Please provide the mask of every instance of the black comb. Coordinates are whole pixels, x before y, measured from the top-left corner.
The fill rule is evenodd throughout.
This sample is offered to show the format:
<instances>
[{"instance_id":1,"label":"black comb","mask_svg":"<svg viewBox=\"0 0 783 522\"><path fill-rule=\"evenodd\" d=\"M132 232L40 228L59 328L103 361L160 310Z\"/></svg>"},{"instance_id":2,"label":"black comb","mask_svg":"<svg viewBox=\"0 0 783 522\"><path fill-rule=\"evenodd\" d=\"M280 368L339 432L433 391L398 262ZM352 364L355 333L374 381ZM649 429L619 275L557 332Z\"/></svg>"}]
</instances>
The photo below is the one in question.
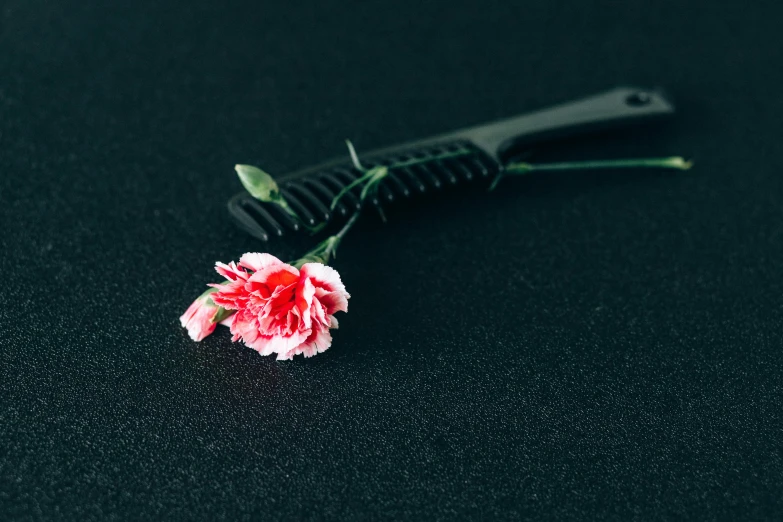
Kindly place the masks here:
<instances>
[{"instance_id":1,"label":"black comb","mask_svg":"<svg viewBox=\"0 0 783 522\"><path fill-rule=\"evenodd\" d=\"M380 205L434 191L450 186L493 179L513 152L536 142L588 132L652 121L674 114L674 107L660 91L621 87L597 95L519 116L461 130L418 141L360 154L364 168L382 165L389 167L389 175L382 180L372 204ZM348 193L333 211L329 209L332 199L347 185L363 174L353 166L347 154L344 158L282 176L277 182L282 194L301 219L311 227L346 216L359 207L360 186ZM228 202L229 211L241 227L255 237L265 241L271 236L283 236L287 230L298 231L302 226L276 205L262 203L243 191Z\"/></svg>"}]
</instances>

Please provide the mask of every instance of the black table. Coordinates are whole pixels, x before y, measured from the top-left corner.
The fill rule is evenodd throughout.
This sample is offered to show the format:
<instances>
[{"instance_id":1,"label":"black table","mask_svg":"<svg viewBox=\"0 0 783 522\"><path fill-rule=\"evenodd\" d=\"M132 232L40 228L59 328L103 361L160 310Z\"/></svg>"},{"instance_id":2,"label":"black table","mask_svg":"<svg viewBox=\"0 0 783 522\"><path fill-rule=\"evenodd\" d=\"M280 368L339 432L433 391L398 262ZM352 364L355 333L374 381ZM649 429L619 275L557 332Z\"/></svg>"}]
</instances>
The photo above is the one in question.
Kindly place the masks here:
<instances>
[{"instance_id":1,"label":"black table","mask_svg":"<svg viewBox=\"0 0 783 522\"><path fill-rule=\"evenodd\" d=\"M783 286L782 10L779 2L366 2L293 5L252 2L131 2L6 0L0 4L0 265L4 278L0 310L0 515L2 519L517 519L778 519L783 515L781 437ZM387 225L369 215L344 243L334 264L353 296L331 349L318 357L280 363L231 342L226 328L198 344L189 341L177 318L214 275L213 262L264 249L286 260L302 250L294 241L262 245L233 226L224 202L241 188L231 169L236 162L258 164L277 174L343 153L346 136L366 150L519 113L604 90L619 84L664 85L678 102L678 117L666 125L560 143L534 151L535 161L683 154L696 160L689 173L623 171L542 175L506 181L499 192L454 193L391 215Z\"/></svg>"}]
</instances>

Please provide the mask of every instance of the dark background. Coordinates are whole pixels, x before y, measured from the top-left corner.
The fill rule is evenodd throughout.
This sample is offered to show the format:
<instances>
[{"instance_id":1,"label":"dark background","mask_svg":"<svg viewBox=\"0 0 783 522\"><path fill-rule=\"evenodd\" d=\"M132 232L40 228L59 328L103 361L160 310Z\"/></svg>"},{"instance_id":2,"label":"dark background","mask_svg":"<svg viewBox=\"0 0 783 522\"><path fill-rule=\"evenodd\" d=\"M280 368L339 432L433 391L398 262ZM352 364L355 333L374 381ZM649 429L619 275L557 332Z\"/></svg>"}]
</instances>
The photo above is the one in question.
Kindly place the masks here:
<instances>
[{"instance_id":1,"label":"dark background","mask_svg":"<svg viewBox=\"0 0 783 522\"><path fill-rule=\"evenodd\" d=\"M0 297L0 513L3 519L372 519L533 518L616 519L770 519L783 517L783 465L781 451L783 244L782 5L778 2L323 2L313 3L1 0L0 9L0 265L4 282ZM225 209L225 200L241 188L231 168L244 161L280 173L343 153L347 136L363 151L503 117L601 91L621 84L665 85L678 103L679 115L668 125L558 144L538 150L538 160L683 154L697 161L690 173L637 172L546 175L507 181L497 193L455 194L394 214L385 226L371 216L345 241L335 265L353 296L331 349L318 357L279 363L231 342L226 328L197 345L178 324L178 316L215 276L212 265L263 249L287 259L300 251L295 243L260 244L234 227Z\"/></svg>"}]
</instances>

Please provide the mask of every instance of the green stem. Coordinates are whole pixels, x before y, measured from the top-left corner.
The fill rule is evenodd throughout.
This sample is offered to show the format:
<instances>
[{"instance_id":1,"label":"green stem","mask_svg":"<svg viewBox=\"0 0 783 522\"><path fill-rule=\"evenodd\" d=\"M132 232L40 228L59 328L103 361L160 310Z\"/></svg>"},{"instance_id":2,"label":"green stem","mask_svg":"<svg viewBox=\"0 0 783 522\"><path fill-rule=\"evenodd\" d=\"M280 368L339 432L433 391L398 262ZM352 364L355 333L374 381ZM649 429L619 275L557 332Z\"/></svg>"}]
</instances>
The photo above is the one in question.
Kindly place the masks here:
<instances>
[{"instance_id":1,"label":"green stem","mask_svg":"<svg viewBox=\"0 0 783 522\"><path fill-rule=\"evenodd\" d=\"M350 190L359 185L372 178L375 173L374 169L366 171L364 175L358 178L342 189L333 199L330 206L330 210L334 210L341 198L347 194Z\"/></svg>"},{"instance_id":2,"label":"green stem","mask_svg":"<svg viewBox=\"0 0 783 522\"><path fill-rule=\"evenodd\" d=\"M361 210L357 210L354 214L343 227L335 236L339 242L352 227L358 219Z\"/></svg>"},{"instance_id":3,"label":"green stem","mask_svg":"<svg viewBox=\"0 0 783 522\"><path fill-rule=\"evenodd\" d=\"M308 225L298 214L294 209L290 207L286 200L281 196L275 203L283 209L286 213L297 221L299 225L305 229L312 234L315 234L325 227L326 223L324 222L317 225L313 226Z\"/></svg>"},{"instance_id":4,"label":"green stem","mask_svg":"<svg viewBox=\"0 0 783 522\"><path fill-rule=\"evenodd\" d=\"M300 268L306 263L315 262L323 264L327 264L332 257L336 257L336 251L342 239L357 221L361 212L359 208L346 223L339 232L327 238L299 259L290 263L293 267Z\"/></svg>"},{"instance_id":5,"label":"green stem","mask_svg":"<svg viewBox=\"0 0 783 522\"><path fill-rule=\"evenodd\" d=\"M665 168L681 170L687 170L692 167L692 163L679 156L674 157L603 160L566 162L539 164L533 164L521 162L507 164L501 171L490 186L490 190L494 189L501 179L506 175L522 175L539 171L583 170L596 169L631 168Z\"/></svg>"},{"instance_id":6,"label":"green stem","mask_svg":"<svg viewBox=\"0 0 783 522\"><path fill-rule=\"evenodd\" d=\"M376 179L372 179L382 168L391 169L408 167L427 162L443 160L475 153L468 149L463 149L456 151L448 152L424 158L417 158L387 165L379 165L370 169L366 169L361 165L350 141L346 140L349 148L354 166L364 174L345 187L333 198L330 207L331 211L335 208L341 199L352 189L364 183L377 182L389 172L386 172ZM362 192L361 199L363 200L369 192L366 187Z\"/></svg>"},{"instance_id":7,"label":"green stem","mask_svg":"<svg viewBox=\"0 0 783 522\"><path fill-rule=\"evenodd\" d=\"M681 170L687 170L692 166L692 162L687 161L680 157L670 157L666 158L651 158L604 160L551 163L544 164L512 163L507 165L505 169L506 173L513 173L517 172L524 173L536 171L571 170L599 169L616 168L669 168Z\"/></svg>"},{"instance_id":8,"label":"green stem","mask_svg":"<svg viewBox=\"0 0 783 522\"><path fill-rule=\"evenodd\" d=\"M337 234L330 237L324 252L325 263L327 263L331 257L336 257L336 250L343 238L356 222L361 214L361 209L358 209Z\"/></svg>"}]
</instances>

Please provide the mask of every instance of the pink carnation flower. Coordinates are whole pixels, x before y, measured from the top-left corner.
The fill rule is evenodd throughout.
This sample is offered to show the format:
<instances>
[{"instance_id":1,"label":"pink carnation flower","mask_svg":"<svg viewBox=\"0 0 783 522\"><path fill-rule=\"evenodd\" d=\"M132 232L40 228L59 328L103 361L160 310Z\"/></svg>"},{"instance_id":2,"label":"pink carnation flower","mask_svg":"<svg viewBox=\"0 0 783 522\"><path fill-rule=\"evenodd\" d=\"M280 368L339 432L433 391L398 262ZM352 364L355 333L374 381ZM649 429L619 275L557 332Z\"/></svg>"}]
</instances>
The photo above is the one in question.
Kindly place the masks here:
<instances>
[{"instance_id":1,"label":"pink carnation flower","mask_svg":"<svg viewBox=\"0 0 783 522\"><path fill-rule=\"evenodd\" d=\"M234 341L241 339L246 345L264 355L276 353L279 360L287 360L298 354L310 357L328 349L332 343L329 329L339 327L333 314L339 311L347 312L349 295L341 281L338 272L330 267L319 263L307 263L299 270L269 254L259 253L247 253L241 257L238 265L232 262L228 264L216 263L216 271L228 280L224 283L209 285L218 290L211 297L215 304L228 310L236 310L235 314L228 320Z\"/></svg>"},{"instance_id":2,"label":"pink carnation flower","mask_svg":"<svg viewBox=\"0 0 783 522\"><path fill-rule=\"evenodd\" d=\"M211 300L211 294L215 292L211 288L194 301L180 318L181 325L186 328L190 337L195 341L200 341L212 333L217 325L217 315L220 310Z\"/></svg>"}]
</instances>

